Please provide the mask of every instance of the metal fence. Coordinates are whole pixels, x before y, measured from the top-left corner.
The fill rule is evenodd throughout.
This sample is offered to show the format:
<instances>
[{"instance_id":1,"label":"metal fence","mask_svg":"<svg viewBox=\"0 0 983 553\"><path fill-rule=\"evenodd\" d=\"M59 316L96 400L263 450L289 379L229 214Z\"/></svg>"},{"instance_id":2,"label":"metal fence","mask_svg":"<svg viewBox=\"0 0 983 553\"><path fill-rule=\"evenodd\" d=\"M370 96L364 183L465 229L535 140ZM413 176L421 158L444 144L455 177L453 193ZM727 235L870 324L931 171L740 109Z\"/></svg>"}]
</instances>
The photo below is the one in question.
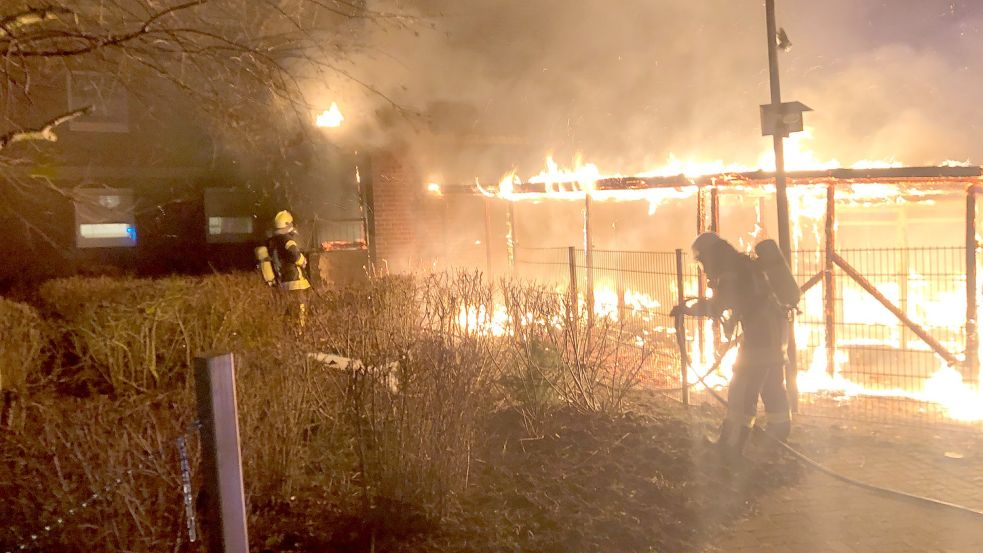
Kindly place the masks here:
<instances>
[{"instance_id":1,"label":"metal fence","mask_svg":"<svg viewBox=\"0 0 983 553\"><path fill-rule=\"evenodd\" d=\"M800 251L793 253L793 273L805 290L795 328L800 412L818 415L846 416L886 422L963 422L980 419L979 370L969 346L966 249L958 247L839 250L828 255L824 250ZM679 280L686 298L703 294L698 266L682 252L590 251L571 248L515 248L514 276L549 284L593 298L595 312L618 317L629 330L655 350L648 373L652 385L683 400L684 364L680 355L693 356L693 366L709 367L713 359L714 339L710 325L691 319L686 323L686 347L681 355L669 310L680 301Z\"/></svg>"}]
</instances>

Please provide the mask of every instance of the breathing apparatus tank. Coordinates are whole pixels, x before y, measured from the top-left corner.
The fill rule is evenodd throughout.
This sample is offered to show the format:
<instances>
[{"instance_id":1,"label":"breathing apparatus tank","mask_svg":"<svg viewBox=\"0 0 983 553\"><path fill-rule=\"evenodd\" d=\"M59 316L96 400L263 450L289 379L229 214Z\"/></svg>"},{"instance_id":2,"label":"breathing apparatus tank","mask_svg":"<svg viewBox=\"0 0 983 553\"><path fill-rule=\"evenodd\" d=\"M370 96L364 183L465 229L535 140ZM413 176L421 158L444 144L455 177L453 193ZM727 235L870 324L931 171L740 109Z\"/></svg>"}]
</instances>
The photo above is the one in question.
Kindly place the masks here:
<instances>
[{"instance_id":1,"label":"breathing apparatus tank","mask_svg":"<svg viewBox=\"0 0 983 553\"><path fill-rule=\"evenodd\" d=\"M797 305L801 297L801 292L788 264L781 252L777 243L771 239L767 239L758 243L754 249L757 259L758 265L767 278L770 286L777 299L786 306L793 307Z\"/></svg>"},{"instance_id":2,"label":"breathing apparatus tank","mask_svg":"<svg viewBox=\"0 0 983 553\"><path fill-rule=\"evenodd\" d=\"M276 283L276 277L267 246L259 246L254 249L254 253L257 261L257 267L265 283L270 286L274 286Z\"/></svg>"}]
</instances>

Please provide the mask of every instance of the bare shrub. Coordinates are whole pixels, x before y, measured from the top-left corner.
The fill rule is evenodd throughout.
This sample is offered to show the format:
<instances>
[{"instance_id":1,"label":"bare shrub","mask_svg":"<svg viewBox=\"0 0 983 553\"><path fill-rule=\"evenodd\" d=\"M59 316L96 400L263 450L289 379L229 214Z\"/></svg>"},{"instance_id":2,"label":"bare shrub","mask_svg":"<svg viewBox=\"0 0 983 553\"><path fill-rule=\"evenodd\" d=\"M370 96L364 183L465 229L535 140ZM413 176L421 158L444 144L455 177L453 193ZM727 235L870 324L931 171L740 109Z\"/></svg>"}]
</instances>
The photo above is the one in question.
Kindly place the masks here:
<instances>
[{"instance_id":1,"label":"bare shrub","mask_svg":"<svg viewBox=\"0 0 983 553\"><path fill-rule=\"evenodd\" d=\"M48 340L45 322L33 308L25 304L0 298L0 373L0 391L9 391L20 394L25 392L29 380L38 375L43 362L43 352Z\"/></svg>"},{"instance_id":2,"label":"bare shrub","mask_svg":"<svg viewBox=\"0 0 983 553\"><path fill-rule=\"evenodd\" d=\"M576 299L544 287L505 282L503 286L503 295L510 322L509 333L515 364L511 376L518 407L526 420L527 429L536 429L558 402L583 412L616 413L623 409L626 396L638 383L642 368L651 352L645 346L632 343L632 336L623 323L611 317L596 315Z\"/></svg>"},{"instance_id":3,"label":"bare shrub","mask_svg":"<svg viewBox=\"0 0 983 553\"><path fill-rule=\"evenodd\" d=\"M343 503L353 494L352 478L357 468L351 436L343 415L343 375L326 368L309 357L304 349L285 344L278 348L237 355L237 387L244 476L250 503L287 501L294 495L314 488L321 497L330 497Z\"/></svg>"},{"instance_id":4,"label":"bare shrub","mask_svg":"<svg viewBox=\"0 0 983 553\"><path fill-rule=\"evenodd\" d=\"M99 396L83 399L59 397L36 398L26 402L13 431L0 434L0 509L0 547L15 551L23 544L29 550L62 551L167 551L188 540L184 526L178 455L174 445L176 437L187 431L192 419L188 396L170 393L134 398L113 399ZM195 440L190 441L194 458Z\"/></svg>"},{"instance_id":5,"label":"bare shrub","mask_svg":"<svg viewBox=\"0 0 983 553\"><path fill-rule=\"evenodd\" d=\"M364 287L342 291L327 299L335 308L326 310L326 318L319 318L317 330L321 349L356 360L346 368L345 411L354 436L365 506L370 509L380 503L410 504L442 512L451 493L466 486L470 467L470 454L477 424L489 412L497 370L491 343L475 325L462 324L461 314L490 304L491 290L476 274L465 274L373 279Z\"/></svg>"}]
</instances>

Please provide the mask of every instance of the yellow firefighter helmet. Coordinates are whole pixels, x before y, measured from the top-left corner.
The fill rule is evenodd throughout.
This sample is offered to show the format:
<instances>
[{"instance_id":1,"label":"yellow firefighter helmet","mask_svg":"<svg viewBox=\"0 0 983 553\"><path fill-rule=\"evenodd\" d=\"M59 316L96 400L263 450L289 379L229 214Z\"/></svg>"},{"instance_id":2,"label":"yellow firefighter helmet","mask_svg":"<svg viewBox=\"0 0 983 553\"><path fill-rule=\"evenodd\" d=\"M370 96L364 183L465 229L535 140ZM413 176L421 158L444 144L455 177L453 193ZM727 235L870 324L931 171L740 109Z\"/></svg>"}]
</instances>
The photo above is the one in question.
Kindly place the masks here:
<instances>
[{"instance_id":1,"label":"yellow firefighter helmet","mask_svg":"<svg viewBox=\"0 0 983 553\"><path fill-rule=\"evenodd\" d=\"M274 232L277 234L286 234L292 232L294 229L293 217L290 212L286 210L282 210L275 215L274 220Z\"/></svg>"}]
</instances>

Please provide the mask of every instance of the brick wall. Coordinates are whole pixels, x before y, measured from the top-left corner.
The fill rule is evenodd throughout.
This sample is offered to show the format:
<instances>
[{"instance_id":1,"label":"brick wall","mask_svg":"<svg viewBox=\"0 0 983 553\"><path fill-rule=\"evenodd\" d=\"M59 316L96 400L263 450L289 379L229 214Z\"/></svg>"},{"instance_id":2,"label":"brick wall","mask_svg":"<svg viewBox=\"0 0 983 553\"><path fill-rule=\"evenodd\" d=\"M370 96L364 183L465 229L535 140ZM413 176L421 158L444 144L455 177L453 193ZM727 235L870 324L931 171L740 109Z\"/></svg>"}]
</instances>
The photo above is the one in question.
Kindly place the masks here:
<instances>
[{"instance_id":1,"label":"brick wall","mask_svg":"<svg viewBox=\"0 0 983 553\"><path fill-rule=\"evenodd\" d=\"M438 265L442 262L446 241L445 205L441 200L425 192L425 185L418 169L404 152L396 150L376 153L372 160L373 209L375 221L375 247L378 265L382 268L388 267L390 271L399 272Z\"/></svg>"}]
</instances>

